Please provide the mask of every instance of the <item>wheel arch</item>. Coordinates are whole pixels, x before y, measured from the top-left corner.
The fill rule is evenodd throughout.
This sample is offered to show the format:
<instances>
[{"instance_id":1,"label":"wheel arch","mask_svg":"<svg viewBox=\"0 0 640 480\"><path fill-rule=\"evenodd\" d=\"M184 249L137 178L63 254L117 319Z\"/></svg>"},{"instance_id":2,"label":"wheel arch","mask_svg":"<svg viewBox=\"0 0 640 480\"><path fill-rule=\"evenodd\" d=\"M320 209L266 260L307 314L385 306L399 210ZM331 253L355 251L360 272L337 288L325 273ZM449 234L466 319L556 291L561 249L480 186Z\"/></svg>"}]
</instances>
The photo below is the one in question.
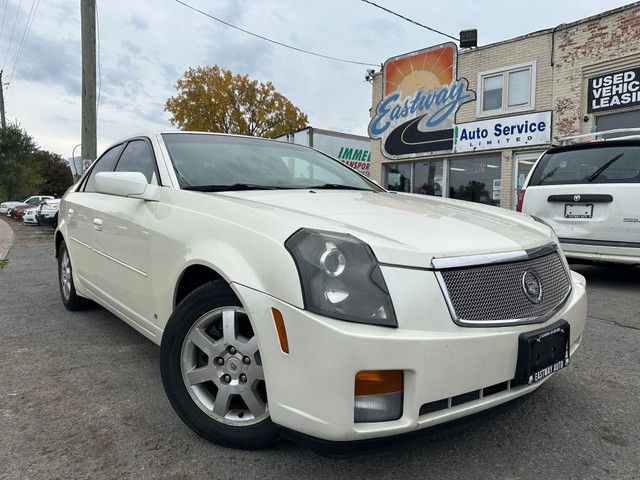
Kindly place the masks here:
<instances>
[{"instance_id":1,"label":"wheel arch","mask_svg":"<svg viewBox=\"0 0 640 480\"><path fill-rule=\"evenodd\" d=\"M158 298L167 313L167 318L187 295L202 285L213 280L222 279L235 291L234 284L244 285L301 307L303 303L298 273L292 258L285 248L272 241L257 248L258 239L254 236L233 236L242 240L244 250L228 239L206 237L194 239L187 246L183 243L158 244L154 246L160 256L166 255L167 250L175 252L167 261L152 266L152 283L165 293ZM175 279L170 286L166 281L167 277Z\"/></svg>"},{"instance_id":2,"label":"wheel arch","mask_svg":"<svg viewBox=\"0 0 640 480\"><path fill-rule=\"evenodd\" d=\"M172 310L174 310L186 296L201 286L215 280L221 279L228 283L218 272L209 266L197 263L186 267L180 275L175 288Z\"/></svg>"},{"instance_id":3,"label":"wheel arch","mask_svg":"<svg viewBox=\"0 0 640 480\"><path fill-rule=\"evenodd\" d=\"M54 244L54 249L55 257L57 258L61 243L65 240L63 235L60 231L56 231L55 235Z\"/></svg>"}]
</instances>

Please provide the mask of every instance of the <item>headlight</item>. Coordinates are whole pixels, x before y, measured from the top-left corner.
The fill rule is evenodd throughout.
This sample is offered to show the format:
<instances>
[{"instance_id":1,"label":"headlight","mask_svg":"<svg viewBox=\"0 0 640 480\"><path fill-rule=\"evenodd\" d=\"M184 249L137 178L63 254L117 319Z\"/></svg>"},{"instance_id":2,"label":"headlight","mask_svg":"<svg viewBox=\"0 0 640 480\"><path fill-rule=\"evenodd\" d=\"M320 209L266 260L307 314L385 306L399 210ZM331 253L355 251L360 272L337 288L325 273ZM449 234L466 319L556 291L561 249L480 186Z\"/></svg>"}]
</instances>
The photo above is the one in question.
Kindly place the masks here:
<instances>
[{"instance_id":1,"label":"headlight","mask_svg":"<svg viewBox=\"0 0 640 480\"><path fill-rule=\"evenodd\" d=\"M286 241L285 245L292 255L298 269L306 309L319 314L348 321L386 326L398 327L390 296L380 268L374 255L369 246L352 236L347 234L300 229Z\"/></svg>"}]
</instances>

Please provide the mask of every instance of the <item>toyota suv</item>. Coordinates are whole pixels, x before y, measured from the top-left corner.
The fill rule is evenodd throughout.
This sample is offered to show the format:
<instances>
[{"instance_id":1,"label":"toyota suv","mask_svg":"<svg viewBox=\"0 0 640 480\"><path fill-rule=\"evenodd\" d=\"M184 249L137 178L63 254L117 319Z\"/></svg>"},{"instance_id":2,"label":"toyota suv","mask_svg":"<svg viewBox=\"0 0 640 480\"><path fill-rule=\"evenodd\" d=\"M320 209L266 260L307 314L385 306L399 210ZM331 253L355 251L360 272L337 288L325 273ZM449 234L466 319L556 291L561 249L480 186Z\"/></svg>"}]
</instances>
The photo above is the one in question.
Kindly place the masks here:
<instances>
[{"instance_id":1,"label":"toyota suv","mask_svg":"<svg viewBox=\"0 0 640 480\"><path fill-rule=\"evenodd\" d=\"M606 262L629 264L640 269L640 129L622 129L560 139L560 145L549 149L538 159L526 179L518 201L518 210L544 220L555 230L566 257L575 261Z\"/></svg>"}]
</instances>

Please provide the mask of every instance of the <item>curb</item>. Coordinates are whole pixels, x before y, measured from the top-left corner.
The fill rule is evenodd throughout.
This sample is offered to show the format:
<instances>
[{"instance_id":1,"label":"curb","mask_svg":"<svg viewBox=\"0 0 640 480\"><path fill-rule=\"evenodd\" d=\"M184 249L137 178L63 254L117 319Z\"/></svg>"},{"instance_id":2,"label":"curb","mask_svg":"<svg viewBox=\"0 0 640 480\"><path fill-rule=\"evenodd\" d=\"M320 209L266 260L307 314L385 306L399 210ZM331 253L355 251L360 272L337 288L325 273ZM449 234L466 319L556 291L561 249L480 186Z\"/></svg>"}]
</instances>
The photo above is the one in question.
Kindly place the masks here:
<instances>
[{"instance_id":1,"label":"curb","mask_svg":"<svg viewBox=\"0 0 640 480\"><path fill-rule=\"evenodd\" d=\"M11 227L4 218L0 218L0 261L6 258L14 242L15 237L13 231Z\"/></svg>"}]
</instances>

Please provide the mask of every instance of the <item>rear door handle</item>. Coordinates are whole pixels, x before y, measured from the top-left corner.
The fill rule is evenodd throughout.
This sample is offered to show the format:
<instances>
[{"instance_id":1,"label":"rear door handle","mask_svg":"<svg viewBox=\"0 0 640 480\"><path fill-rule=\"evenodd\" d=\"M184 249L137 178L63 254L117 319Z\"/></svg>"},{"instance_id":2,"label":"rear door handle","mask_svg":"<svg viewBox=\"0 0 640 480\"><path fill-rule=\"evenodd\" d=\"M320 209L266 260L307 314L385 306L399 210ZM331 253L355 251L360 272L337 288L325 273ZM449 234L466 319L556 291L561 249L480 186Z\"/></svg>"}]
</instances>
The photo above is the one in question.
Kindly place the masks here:
<instances>
[{"instance_id":1,"label":"rear door handle","mask_svg":"<svg viewBox=\"0 0 640 480\"><path fill-rule=\"evenodd\" d=\"M98 218L94 218L94 229L97 231L101 231L102 229L103 222L102 219Z\"/></svg>"},{"instance_id":2,"label":"rear door handle","mask_svg":"<svg viewBox=\"0 0 640 480\"><path fill-rule=\"evenodd\" d=\"M71 208L69 208L67 214L69 219L72 219L74 215L74 210Z\"/></svg>"}]
</instances>

